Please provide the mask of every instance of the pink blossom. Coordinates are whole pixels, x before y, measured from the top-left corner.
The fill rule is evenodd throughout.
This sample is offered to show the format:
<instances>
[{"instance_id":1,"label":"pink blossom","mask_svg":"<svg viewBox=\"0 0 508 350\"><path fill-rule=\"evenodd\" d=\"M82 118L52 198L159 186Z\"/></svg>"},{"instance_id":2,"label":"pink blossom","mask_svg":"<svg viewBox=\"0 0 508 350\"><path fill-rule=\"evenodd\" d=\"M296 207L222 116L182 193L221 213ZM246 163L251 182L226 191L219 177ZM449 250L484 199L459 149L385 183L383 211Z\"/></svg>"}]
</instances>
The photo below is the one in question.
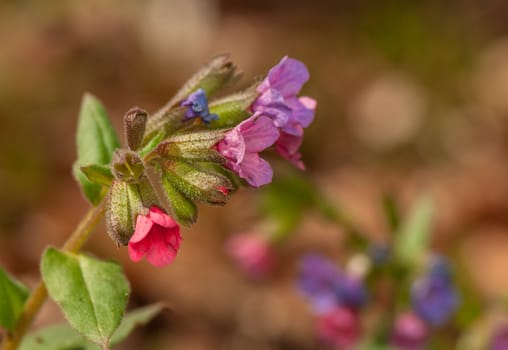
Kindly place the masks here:
<instances>
[{"instance_id":1,"label":"pink blossom","mask_svg":"<svg viewBox=\"0 0 508 350\"><path fill-rule=\"evenodd\" d=\"M397 317L395 321L391 342L397 349L404 350L419 350L424 349L428 338L428 330L425 324L417 315L412 312L405 312Z\"/></svg>"},{"instance_id":2,"label":"pink blossom","mask_svg":"<svg viewBox=\"0 0 508 350\"><path fill-rule=\"evenodd\" d=\"M140 261L145 255L148 262L157 267L162 267L168 265L176 256L182 241L179 225L168 215L156 206L151 206L147 215L137 215L135 231L128 244L129 254L130 258L135 262Z\"/></svg>"},{"instance_id":3,"label":"pink blossom","mask_svg":"<svg viewBox=\"0 0 508 350\"><path fill-rule=\"evenodd\" d=\"M328 345L333 346L334 349L339 349L343 350L350 349L354 349L354 347L360 338L361 334L361 327L358 312L342 306L338 306L327 313L320 316L317 325L317 333L319 340Z\"/></svg>"},{"instance_id":4,"label":"pink blossom","mask_svg":"<svg viewBox=\"0 0 508 350\"><path fill-rule=\"evenodd\" d=\"M226 244L226 251L235 261L238 265L249 277L257 279L265 277L273 268L275 261L275 255L273 249L268 241L262 236L258 234L238 234L229 239Z\"/></svg>"},{"instance_id":5,"label":"pink blossom","mask_svg":"<svg viewBox=\"0 0 508 350\"><path fill-rule=\"evenodd\" d=\"M269 164L259 156L260 152L274 144L280 134L269 117L254 115L242 122L226 134L226 136L217 145L217 151L227 159L226 166L236 172L239 176L247 181L251 186L258 187L270 183L272 179L273 172Z\"/></svg>"}]
</instances>

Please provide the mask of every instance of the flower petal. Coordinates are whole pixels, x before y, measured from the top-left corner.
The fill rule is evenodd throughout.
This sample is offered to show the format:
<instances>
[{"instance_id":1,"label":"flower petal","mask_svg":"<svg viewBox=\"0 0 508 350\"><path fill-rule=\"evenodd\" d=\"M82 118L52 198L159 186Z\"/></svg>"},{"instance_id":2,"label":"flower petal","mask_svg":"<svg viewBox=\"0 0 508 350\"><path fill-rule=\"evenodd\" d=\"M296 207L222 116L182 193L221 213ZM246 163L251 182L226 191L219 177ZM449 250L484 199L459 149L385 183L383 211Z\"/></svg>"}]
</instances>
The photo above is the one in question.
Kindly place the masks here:
<instances>
[{"instance_id":1,"label":"flower petal","mask_svg":"<svg viewBox=\"0 0 508 350\"><path fill-rule=\"evenodd\" d=\"M178 225L172 218L159 208L155 206L151 206L150 209L148 216L153 222L154 223L159 225L163 227L169 228L178 226Z\"/></svg>"},{"instance_id":2,"label":"flower petal","mask_svg":"<svg viewBox=\"0 0 508 350\"><path fill-rule=\"evenodd\" d=\"M181 244L181 236L178 229L165 228L161 227L155 227L152 231L149 237L149 248L146 254L146 258L149 263L157 267L162 267L167 265L173 261Z\"/></svg>"},{"instance_id":3,"label":"flower petal","mask_svg":"<svg viewBox=\"0 0 508 350\"><path fill-rule=\"evenodd\" d=\"M244 158L243 162L239 165L238 172L239 176L247 181L251 186L255 187L259 187L266 184L271 183L273 175L273 171L270 165L256 153L247 153Z\"/></svg>"},{"instance_id":4,"label":"flower petal","mask_svg":"<svg viewBox=\"0 0 508 350\"><path fill-rule=\"evenodd\" d=\"M301 145L303 140L303 136L296 136L282 132L281 132L280 136L275 145L278 153L284 158L289 161L301 170L305 170L305 165L301 159L301 155L299 151L298 151Z\"/></svg>"},{"instance_id":5,"label":"flower petal","mask_svg":"<svg viewBox=\"0 0 508 350\"><path fill-rule=\"evenodd\" d=\"M134 233L130 239L129 243L134 243L142 241L148 234L151 229L153 225L153 221L151 220L149 216L139 215L138 215L136 220L136 224Z\"/></svg>"},{"instance_id":6,"label":"flower petal","mask_svg":"<svg viewBox=\"0 0 508 350\"><path fill-rule=\"evenodd\" d=\"M250 118L244 121L239 125L245 144L245 152L252 153L260 152L274 144L279 137L279 132L270 118L264 116L256 118Z\"/></svg>"},{"instance_id":7,"label":"flower petal","mask_svg":"<svg viewBox=\"0 0 508 350\"><path fill-rule=\"evenodd\" d=\"M303 85L310 77L308 70L304 63L298 60L286 56L276 65L270 70L267 76L257 88L257 92L263 92L270 88L278 90L285 97L295 96L301 89Z\"/></svg>"}]
</instances>

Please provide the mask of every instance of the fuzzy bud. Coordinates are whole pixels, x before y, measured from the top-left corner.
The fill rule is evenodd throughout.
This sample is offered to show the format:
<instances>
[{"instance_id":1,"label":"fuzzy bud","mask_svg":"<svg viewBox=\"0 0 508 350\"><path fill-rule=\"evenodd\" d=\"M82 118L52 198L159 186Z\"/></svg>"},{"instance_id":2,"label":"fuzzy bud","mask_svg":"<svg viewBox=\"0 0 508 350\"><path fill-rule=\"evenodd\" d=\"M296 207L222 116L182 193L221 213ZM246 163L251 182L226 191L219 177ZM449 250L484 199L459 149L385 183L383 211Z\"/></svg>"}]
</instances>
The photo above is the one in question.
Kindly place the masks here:
<instances>
[{"instance_id":1,"label":"fuzzy bud","mask_svg":"<svg viewBox=\"0 0 508 350\"><path fill-rule=\"evenodd\" d=\"M147 112L143 110L138 107L134 107L127 112L124 117L124 123L125 129L126 139L129 149L135 151L140 147L142 143L146 125L147 119Z\"/></svg>"},{"instance_id":2,"label":"fuzzy bud","mask_svg":"<svg viewBox=\"0 0 508 350\"><path fill-rule=\"evenodd\" d=\"M197 165L188 163L183 161L163 161L163 168L169 182L177 189L188 198L192 200L197 200L214 205L224 205L228 199L227 193L235 188L227 177L203 168Z\"/></svg>"}]
</instances>

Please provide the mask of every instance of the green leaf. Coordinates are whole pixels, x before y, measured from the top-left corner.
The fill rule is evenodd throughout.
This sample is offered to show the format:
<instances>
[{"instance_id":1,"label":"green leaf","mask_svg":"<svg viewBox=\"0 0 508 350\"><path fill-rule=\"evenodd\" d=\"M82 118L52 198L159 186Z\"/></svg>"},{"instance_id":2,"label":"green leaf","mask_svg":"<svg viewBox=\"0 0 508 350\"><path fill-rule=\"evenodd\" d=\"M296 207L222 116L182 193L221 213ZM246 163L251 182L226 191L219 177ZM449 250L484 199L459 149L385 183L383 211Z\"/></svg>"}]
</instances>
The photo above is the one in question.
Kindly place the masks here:
<instances>
[{"instance_id":1,"label":"green leaf","mask_svg":"<svg viewBox=\"0 0 508 350\"><path fill-rule=\"evenodd\" d=\"M398 203L396 198L394 194L390 192L387 192L382 195L382 207L387 225L391 232L395 232L399 230L400 226L400 215Z\"/></svg>"},{"instance_id":2,"label":"green leaf","mask_svg":"<svg viewBox=\"0 0 508 350\"><path fill-rule=\"evenodd\" d=\"M137 326L146 324L150 321L162 311L165 307L165 305L161 303L157 303L134 310L128 313L122 321L122 322L111 338L111 344L115 345L119 343L125 339Z\"/></svg>"},{"instance_id":3,"label":"green leaf","mask_svg":"<svg viewBox=\"0 0 508 350\"><path fill-rule=\"evenodd\" d=\"M408 218L403 222L399 231L396 235L394 243L394 255L403 263L414 266L420 262L427 248L429 241L431 232L434 208L432 200L428 196L423 196L417 200L411 211Z\"/></svg>"},{"instance_id":4,"label":"green leaf","mask_svg":"<svg viewBox=\"0 0 508 350\"><path fill-rule=\"evenodd\" d=\"M66 324L59 324L44 328L35 332L28 334L23 340L20 346L19 350L35 350L33 349L42 350L101 350L97 345L90 342L80 334Z\"/></svg>"},{"instance_id":5,"label":"green leaf","mask_svg":"<svg viewBox=\"0 0 508 350\"><path fill-rule=\"evenodd\" d=\"M67 324L59 324L50 326L30 334L24 339L19 350L31 350L35 349L40 350L99 350L100 348L95 344L91 343ZM137 326L146 324L164 309L164 304L157 303L129 312L122 321L120 325L111 338L111 345L115 345L125 340L128 336Z\"/></svg>"},{"instance_id":6,"label":"green leaf","mask_svg":"<svg viewBox=\"0 0 508 350\"><path fill-rule=\"evenodd\" d=\"M23 308L23 306L29 294L29 289L11 277L0 267L0 326L10 330L14 328Z\"/></svg>"},{"instance_id":7,"label":"green leaf","mask_svg":"<svg viewBox=\"0 0 508 350\"><path fill-rule=\"evenodd\" d=\"M83 98L78 122L76 143L77 141L77 159L74 165L73 170L74 176L81 186L84 194L89 201L94 205L99 204L104 195L101 184L91 182L81 170L81 166L100 165L105 165L109 163L114 150L119 147L119 141L108 117L105 109L99 100L90 94L85 94Z\"/></svg>"},{"instance_id":8,"label":"green leaf","mask_svg":"<svg viewBox=\"0 0 508 350\"><path fill-rule=\"evenodd\" d=\"M95 165L83 166L80 168L83 173L88 179L90 181L97 184L105 186L110 186L114 178L109 165L103 165L93 164Z\"/></svg>"},{"instance_id":9,"label":"green leaf","mask_svg":"<svg viewBox=\"0 0 508 350\"><path fill-rule=\"evenodd\" d=\"M50 296L61 308L68 321L73 327L90 340L104 346L108 344L111 336L121 322L127 302L130 290L129 284L118 264L110 262L104 262L87 256L65 253L53 248L48 248L43 255L41 266L42 276Z\"/></svg>"}]
</instances>

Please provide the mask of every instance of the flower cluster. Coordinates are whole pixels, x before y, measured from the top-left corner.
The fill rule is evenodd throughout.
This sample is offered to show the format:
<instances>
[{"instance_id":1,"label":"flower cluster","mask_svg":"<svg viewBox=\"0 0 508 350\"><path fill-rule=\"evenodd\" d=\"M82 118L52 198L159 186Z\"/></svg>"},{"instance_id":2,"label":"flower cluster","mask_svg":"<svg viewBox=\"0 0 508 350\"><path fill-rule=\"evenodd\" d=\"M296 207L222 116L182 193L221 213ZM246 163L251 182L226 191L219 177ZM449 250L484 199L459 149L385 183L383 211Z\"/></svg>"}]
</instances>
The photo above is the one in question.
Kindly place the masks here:
<instances>
[{"instance_id":1,"label":"flower cluster","mask_svg":"<svg viewBox=\"0 0 508 350\"><path fill-rule=\"evenodd\" d=\"M218 150L227 160L226 166L234 171L252 186L258 187L271 182L273 172L268 162L258 156L260 152L275 144L277 152L300 169L305 169L299 151L303 138L303 129L309 126L313 119L317 101L308 97L296 97L309 77L309 72L302 62L285 56L279 63L270 70L266 78L258 85L256 90L259 95L251 105L252 116L234 128L218 145Z\"/></svg>"},{"instance_id":2,"label":"flower cluster","mask_svg":"<svg viewBox=\"0 0 508 350\"><path fill-rule=\"evenodd\" d=\"M253 89L208 103L209 99L224 86L237 80L234 66L227 56L218 56L194 75L160 111L151 115L137 107L128 111L124 118L127 148L114 150L109 168L99 165L80 167L89 182L99 186L97 194L102 190L100 185L109 188L106 202L108 235L119 245L128 245L129 255L134 262L145 258L151 264L158 267L167 266L175 257L182 242L179 224L190 225L197 220L197 201L213 205L224 205L238 186L247 184L256 187L271 183L273 173L270 164L259 155L266 149L274 146L282 156L303 169L303 164L298 153L304 130L313 119L316 102L310 98L297 96L304 83L310 78L304 63L286 57L270 70L266 78ZM273 263L269 246L266 242L249 237L240 236L230 243L230 253L254 276L264 275Z\"/></svg>"},{"instance_id":3,"label":"flower cluster","mask_svg":"<svg viewBox=\"0 0 508 350\"><path fill-rule=\"evenodd\" d=\"M367 293L363 281L358 277L342 271L331 261L317 254L310 254L302 257L298 281L298 288L309 300L318 319L317 326L318 337L325 343L341 349L352 348L360 338L361 332L359 310L367 302Z\"/></svg>"}]
</instances>

